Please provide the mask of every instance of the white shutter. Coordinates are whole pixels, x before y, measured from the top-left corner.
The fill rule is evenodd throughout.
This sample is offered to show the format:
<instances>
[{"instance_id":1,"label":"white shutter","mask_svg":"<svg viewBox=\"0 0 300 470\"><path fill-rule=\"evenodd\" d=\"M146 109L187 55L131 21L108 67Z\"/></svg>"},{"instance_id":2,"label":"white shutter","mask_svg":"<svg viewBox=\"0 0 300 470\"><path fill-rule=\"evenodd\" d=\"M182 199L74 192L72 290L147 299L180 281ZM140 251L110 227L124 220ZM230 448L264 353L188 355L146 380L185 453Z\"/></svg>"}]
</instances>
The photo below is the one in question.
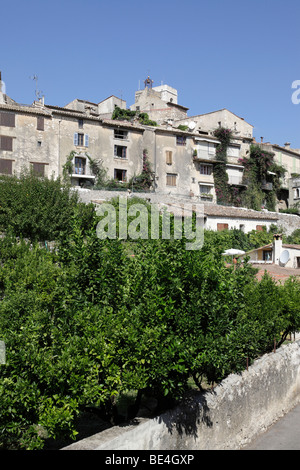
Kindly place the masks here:
<instances>
[{"instance_id":1,"label":"white shutter","mask_svg":"<svg viewBox=\"0 0 300 470\"><path fill-rule=\"evenodd\" d=\"M77 146L78 146L78 133L74 133L74 145Z\"/></svg>"},{"instance_id":2,"label":"white shutter","mask_svg":"<svg viewBox=\"0 0 300 470\"><path fill-rule=\"evenodd\" d=\"M85 139L85 144L84 142L85 147L88 147L89 145L89 137L86 133L84 137Z\"/></svg>"}]
</instances>

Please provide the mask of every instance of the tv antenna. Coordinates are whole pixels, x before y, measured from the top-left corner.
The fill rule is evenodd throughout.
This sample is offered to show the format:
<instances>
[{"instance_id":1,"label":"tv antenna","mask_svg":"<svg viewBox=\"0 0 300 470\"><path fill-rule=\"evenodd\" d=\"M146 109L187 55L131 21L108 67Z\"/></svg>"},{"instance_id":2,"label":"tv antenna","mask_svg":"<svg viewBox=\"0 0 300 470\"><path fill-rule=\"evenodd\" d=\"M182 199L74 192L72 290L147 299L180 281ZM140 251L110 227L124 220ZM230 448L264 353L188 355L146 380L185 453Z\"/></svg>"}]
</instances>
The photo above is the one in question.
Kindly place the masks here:
<instances>
[{"instance_id":1,"label":"tv antenna","mask_svg":"<svg viewBox=\"0 0 300 470\"><path fill-rule=\"evenodd\" d=\"M30 77L31 79L35 81L36 85L35 95L37 100L39 101L42 97L42 91L39 91L38 88L38 77L35 73L34 75Z\"/></svg>"}]
</instances>

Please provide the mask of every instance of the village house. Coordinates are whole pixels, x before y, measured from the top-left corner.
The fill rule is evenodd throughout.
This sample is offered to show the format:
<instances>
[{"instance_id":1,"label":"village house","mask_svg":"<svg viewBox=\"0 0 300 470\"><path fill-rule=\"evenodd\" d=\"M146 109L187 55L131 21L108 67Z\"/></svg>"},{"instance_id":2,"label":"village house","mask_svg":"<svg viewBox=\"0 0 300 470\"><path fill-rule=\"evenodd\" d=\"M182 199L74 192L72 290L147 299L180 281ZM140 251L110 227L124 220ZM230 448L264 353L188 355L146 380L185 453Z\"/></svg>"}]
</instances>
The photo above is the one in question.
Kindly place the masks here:
<instances>
[{"instance_id":1,"label":"village house","mask_svg":"<svg viewBox=\"0 0 300 470\"><path fill-rule=\"evenodd\" d=\"M273 242L271 243L248 252L243 255L238 256L242 259L246 257L249 258L249 262L256 264L273 264L277 265L281 267L292 268L300 268L300 245L294 244L284 244L282 241L282 234L275 234L274 237Z\"/></svg>"}]
</instances>

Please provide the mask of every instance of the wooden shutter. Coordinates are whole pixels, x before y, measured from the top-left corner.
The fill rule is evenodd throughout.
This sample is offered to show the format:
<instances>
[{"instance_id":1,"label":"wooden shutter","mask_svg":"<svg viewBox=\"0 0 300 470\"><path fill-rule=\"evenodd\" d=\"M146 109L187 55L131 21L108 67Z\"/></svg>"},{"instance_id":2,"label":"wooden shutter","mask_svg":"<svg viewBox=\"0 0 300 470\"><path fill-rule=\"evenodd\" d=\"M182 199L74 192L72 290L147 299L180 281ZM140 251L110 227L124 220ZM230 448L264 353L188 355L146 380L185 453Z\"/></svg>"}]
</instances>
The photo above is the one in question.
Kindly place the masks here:
<instances>
[{"instance_id":1,"label":"wooden shutter","mask_svg":"<svg viewBox=\"0 0 300 470\"><path fill-rule=\"evenodd\" d=\"M85 133L84 139L84 143L85 147L88 147L89 145L89 136L86 134Z\"/></svg>"},{"instance_id":2,"label":"wooden shutter","mask_svg":"<svg viewBox=\"0 0 300 470\"><path fill-rule=\"evenodd\" d=\"M43 163L39 163L33 162L32 165L33 169L33 173L37 176L44 176L45 174L45 164Z\"/></svg>"},{"instance_id":3,"label":"wooden shutter","mask_svg":"<svg viewBox=\"0 0 300 470\"><path fill-rule=\"evenodd\" d=\"M261 225L257 225L256 228L257 231L263 231L263 226Z\"/></svg>"},{"instance_id":4,"label":"wooden shutter","mask_svg":"<svg viewBox=\"0 0 300 470\"><path fill-rule=\"evenodd\" d=\"M0 173L4 174L8 174L11 175L12 173L12 164L13 160L1 159L0 160Z\"/></svg>"},{"instance_id":5,"label":"wooden shutter","mask_svg":"<svg viewBox=\"0 0 300 470\"><path fill-rule=\"evenodd\" d=\"M8 136L0 136L0 150L12 151L13 149L13 138Z\"/></svg>"},{"instance_id":6,"label":"wooden shutter","mask_svg":"<svg viewBox=\"0 0 300 470\"><path fill-rule=\"evenodd\" d=\"M11 127L15 127L15 114L13 113L1 112L0 115L0 125L3 126Z\"/></svg>"},{"instance_id":7,"label":"wooden shutter","mask_svg":"<svg viewBox=\"0 0 300 470\"><path fill-rule=\"evenodd\" d=\"M166 184L169 186L176 186L176 176L178 175L174 174L167 174L166 180Z\"/></svg>"},{"instance_id":8,"label":"wooden shutter","mask_svg":"<svg viewBox=\"0 0 300 470\"><path fill-rule=\"evenodd\" d=\"M227 229L228 229L228 224L224 223L218 223L217 226L217 230L220 231Z\"/></svg>"},{"instance_id":9,"label":"wooden shutter","mask_svg":"<svg viewBox=\"0 0 300 470\"><path fill-rule=\"evenodd\" d=\"M172 163L172 151L166 151L166 164L171 165Z\"/></svg>"},{"instance_id":10,"label":"wooden shutter","mask_svg":"<svg viewBox=\"0 0 300 470\"><path fill-rule=\"evenodd\" d=\"M45 117L39 116L37 118L37 130L45 131L44 130L44 118Z\"/></svg>"},{"instance_id":11,"label":"wooden shutter","mask_svg":"<svg viewBox=\"0 0 300 470\"><path fill-rule=\"evenodd\" d=\"M74 145L77 146L78 146L78 133L74 133Z\"/></svg>"}]
</instances>

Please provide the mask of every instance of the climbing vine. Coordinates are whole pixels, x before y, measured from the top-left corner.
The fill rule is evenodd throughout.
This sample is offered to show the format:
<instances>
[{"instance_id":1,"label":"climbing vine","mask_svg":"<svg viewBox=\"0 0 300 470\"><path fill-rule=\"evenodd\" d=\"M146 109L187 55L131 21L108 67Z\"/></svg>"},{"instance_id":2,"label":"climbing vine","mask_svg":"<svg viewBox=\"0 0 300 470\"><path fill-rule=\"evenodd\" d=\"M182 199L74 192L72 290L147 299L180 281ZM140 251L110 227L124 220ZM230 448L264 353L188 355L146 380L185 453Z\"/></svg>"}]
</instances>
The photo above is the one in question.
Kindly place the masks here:
<instances>
[{"instance_id":1,"label":"climbing vine","mask_svg":"<svg viewBox=\"0 0 300 470\"><path fill-rule=\"evenodd\" d=\"M263 150L257 145L251 145L249 158L242 158L238 160L244 167L244 174L243 179L247 186L243 193L242 197L243 205L254 210L261 210L262 207L266 207L269 211L274 211L276 204L276 197L281 187L281 178L283 177L286 169L274 162L274 154Z\"/></svg>"},{"instance_id":2,"label":"climbing vine","mask_svg":"<svg viewBox=\"0 0 300 470\"><path fill-rule=\"evenodd\" d=\"M220 127L214 131L214 136L221 142L217 145L216 152L216 156L217 162L214 166L214 175L215 189L217 198L217 202L221 204L230 204L231 200L231 194L230 187L228 184L228 176L226 171L227 155L227 151L230 141L232 137L232 133L230 129Z\"/></svg>"},{"instance_id":3,"label":"climbing vine","mask_svg":"<svg viewBox=\"0 0 300 470\"><path fill-rule=\"evenodd\" d=\"M129 183L129 188L132 188L138 190L146 190L146 191L150 189L153 183L153 174L150 162L148 156L148 150L144 148L142 157L143 159L143 163L142 172L138 175L132 178L131 179Z\"/></svg>"}]
</instances>

